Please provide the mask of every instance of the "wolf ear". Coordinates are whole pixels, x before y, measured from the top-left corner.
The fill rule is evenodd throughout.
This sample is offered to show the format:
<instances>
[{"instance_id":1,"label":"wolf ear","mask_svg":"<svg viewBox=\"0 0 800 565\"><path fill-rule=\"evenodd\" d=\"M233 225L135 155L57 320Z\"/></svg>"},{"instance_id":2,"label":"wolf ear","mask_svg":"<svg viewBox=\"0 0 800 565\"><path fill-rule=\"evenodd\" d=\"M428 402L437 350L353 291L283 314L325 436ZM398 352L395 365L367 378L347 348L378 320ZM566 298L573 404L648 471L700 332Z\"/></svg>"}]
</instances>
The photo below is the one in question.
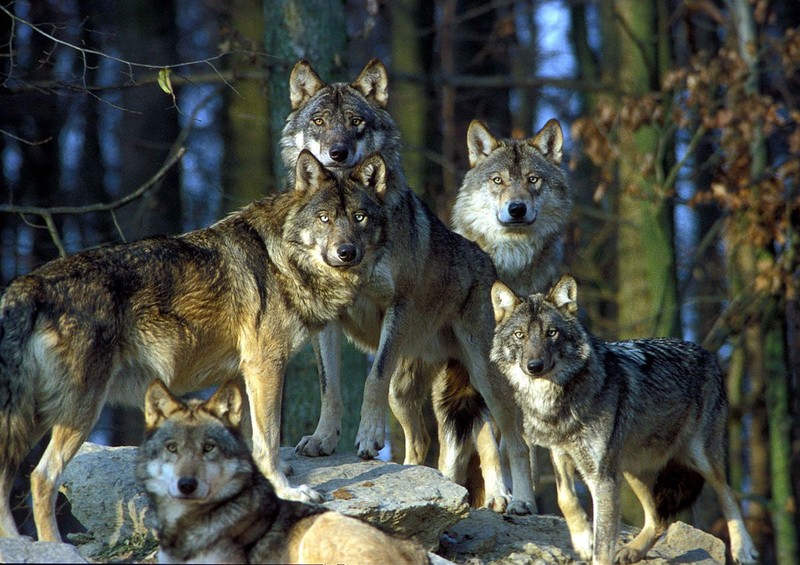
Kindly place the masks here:
<instances>
[{"instance_id":1,"label":"wolf ear","mask_svg":"<svg viewBox=\"0 0 800 565\"><path fill-rule=\"evenodd\" d=\"M296 110L302 106L320 90L326 86L325 82L321 80L308 61L304 60L300 60L295 65L291 72L289 84L290 90L291 110Z\"/></svg>"},{"instance_id":2,"label":"wolf ear","mask_svg":"<svg viewBox=\"0 0 800 565\"><path fill-rule=\"evenodd\" d=\"M560 165L562 160L563 133L560 123L554 118L549 120L539 132L532 138L528 140L528 143L538 150L547 158L556 165Z\"/></svg>"},{"instance_id":3,"label":"wolf ear","mask_svg":"<svg viewBox=\"0 0 800 565\"><path fill-rule=\"evenodd\" d=\"M380 154L373 154L365 159L355 172L356 178L365 186L373 190L378 198L382 199L386 191L387 183L387 172L385 163Z\"/></svg>"},{"instance_id":4,"label":"wolf ear","mask_svg":"<svg viewBox=\"0 0 800 565\"><path fill-rule=\"evenodd\" d=\"M174 413L178 411L186 408L186 405L175 397L170 391L162 380L157 378L151 382L146 392L144 413L146 430L153 430L159 426Z\"/></svg>"},{"instance_id":5,"label":"wolf ear","mask_svg":"<svg viewBox=\"0 0 800 565\"><path fill-rule=\"evenodd\" d=\"M500 146L500 142L491 134L486 126L478 120L473 120L468 127L467 140L470 167L473 168L486 158L495 149Z\"/></svg>"},{"instance_id":6,"label":"wolf ear","mask_svg":"<svg viewBox=\"0 0 800 565\"><path fill-rule=\"evenodd\" d=\"M560 309L566 308L567 312L573 315L577 313L577 285L575 280L569 275L564 275L549 292L546 299Z\"/></svg>"},{"instance_id":7,"label":"wolf ear","mask_svg":"<svg viewBox=\"0 0 800 565\"><path fill-rule=\"evenodd\" d=\"M380 108L386 108L388 101L388 75L385 67L379 59L372 59L366 65L351 85L354 88L362 94L368 100L374 101Z\"/></svg>"},{"instance_id":8,"label":"wolf ear","mask_svg":"<svg viewBox=\"0 0 800 565\"><path fill-rule=\"evenodd\" d=\"M305 191L314 189L320 186L330 175L324 167L314 155L309 151L304 149L299 155L295 167L295 190Z\"/></svg>"},{"instance_id":9,"label":"wolf ear","mask_svg":"<svg viewBox=\"0 0 800 565\"><path fill-rule=\"evenodd\" d=\"M238 429L242 418L242 395L238 386L232 381L228 381L223 384L211 398L203 404L203 409L210 413L224 422L231 427Z\"/></svg>"},{"instance_id":10,"label":"wolf ear","mask_svg":"<svg viewBox=\"0 0 800 565\"><path fill-rule=\"evenodd\" d=\"M491 294L495 317L496 325L503 323L510 317L515 309L521 302L521 301L510 288L497 279L492 286Z\"/></svg>"}]
</instances>

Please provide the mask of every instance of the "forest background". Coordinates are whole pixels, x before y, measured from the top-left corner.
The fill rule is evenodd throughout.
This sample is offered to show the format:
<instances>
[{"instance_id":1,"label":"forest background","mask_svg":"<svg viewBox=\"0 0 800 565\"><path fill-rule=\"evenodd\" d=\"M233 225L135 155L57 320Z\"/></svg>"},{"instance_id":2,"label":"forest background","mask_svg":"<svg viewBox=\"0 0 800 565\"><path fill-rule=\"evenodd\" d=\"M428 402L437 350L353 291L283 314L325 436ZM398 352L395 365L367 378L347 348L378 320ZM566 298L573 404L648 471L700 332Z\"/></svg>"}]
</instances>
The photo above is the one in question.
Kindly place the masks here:
<instances>
[{"instance_id":1,"label":"forest background","mask_svg":"<svg viewBox=\"0 0 800 565\"><path fill-rule=\"evenodd\" d=\"M578 279L580 301L592 331L606 339L675 335L694 340L719 353L731 405L728 442L729 474L765 563L798 563L796 498L800 490L800 284L800 3L796 0L33 0L3 1L0 5L0 273L1 285L55 257L97 245L207 226L230 211L284 185L276 140L289 109L288 74L296 60L307 57L325 80L351 80L371 57L381 58L390 72L390 110L402 131L404 169L412 187L446 221L467 165L466 128L477 117L499 136L530 137L551 117L559 118L565 132L565 165L577 204L570 225L564 270ZM291 446L315 427L320 407L314 358L306 350L295 359L287 379L283 442ZM339 450L352 450L368 358L348 346L344 354L347 418ZM91 440L113 445L138 443L142 429L137 411L106 410ZM691 521L723 538L725 534L714 496L706 492ZM391 421L391 440L383 456L402 461L402 444ZM636 523L636 503L626 505L625 520ZM546 475L541 490L545 499L552 488ZM551 498L541 506L558 514Z\"/></svg>"}]
</instances>

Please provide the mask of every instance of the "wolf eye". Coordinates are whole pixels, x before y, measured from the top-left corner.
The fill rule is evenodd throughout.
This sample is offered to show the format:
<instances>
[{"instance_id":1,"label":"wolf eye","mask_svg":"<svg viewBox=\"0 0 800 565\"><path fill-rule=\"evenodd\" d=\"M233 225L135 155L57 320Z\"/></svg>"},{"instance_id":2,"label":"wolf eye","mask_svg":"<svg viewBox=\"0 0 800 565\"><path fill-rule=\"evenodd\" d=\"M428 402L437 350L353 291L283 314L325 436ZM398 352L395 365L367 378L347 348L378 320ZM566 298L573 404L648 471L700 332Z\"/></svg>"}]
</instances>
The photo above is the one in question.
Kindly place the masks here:
<instances>
[{"instance_id":1,"label":"wolf eye","mask_svg":"<svg viewBox=\"0 0 800 565\"><path fill-rule=\"evenodd\" d=\"M325 123L324 122L323 118L319 117L314 117L316 118L312 118L312 122L314 125L321 126Z\"/></svg>"},{"instance_id":2,"label":"wolf eye","mask_svg":"<svg viewBox=\"0 0 800 565\"><path fill-rule=\"evenodd\" d=\"M212 452L216 448L216 444L212 442L205 442L203 446L203 452L207 454L208 453Z\"/></svg>"},{"instance_id":3,"label":"wolf eye","mask_svg":"<svg viewBox=\"0 0 800 565\"><path fill-rule=\"evenodd\" d=\"M557 329L555 328L548 328L546 335L551 338L556 337L558 334L559 333Z\"/></svg>"},{"instance_id":4,"label":"wolf eye","mask_svg":"<svg viewBox=\"0 0 800 565\"><path fill-rule=\"evenodd\" d=\"M528 182L532 184L535 184L539 182L540 181L540 177L533 175L529 175L528 178Z\"/></svg>"},{"instance_id":5,"label":"wolf eye","mask_svg":"<svg viewBox=\"0 0 800 565\"><path fill-rule=\"evenodd\" d=\"M166 442L164 446L167 451L171 453L176 453L178 450L177 442L171 440Z\"/></svg>"},{"instance_id":6,"label":"wolf eye","mask_svg":"<svg viewBox=\"0 0 800 565\"><path fill-rule=\"evenodd\" d=\"M366 215L363 213L358 212L354 214L354 219L357 223L361 223L362 222L366 219Z\"/></svg>"},{"instance_id":7,"label":"wolf eye","mask_svg":"<svg viewBox=\"0 0 800 565\"><path fill-rule=\"evenodd\" d=\"M513 334L516 339L520 339L520 340L524 338L524 332L521 330L515 330L513 333Z\"/></svg>"},{"instance_id":8,"label":"wolf eye","mask_svg":"<svg viewBox=\"0 0 800 565\"><path fill-rule=\"evenodd\" d=\"M490 179L494 182L493 183L498 185L502 184L503 181L501 177L499 176L495 176Z\"/></svg>"},{"instance_id":9,"label":"wolf eye","mask_svg":"<svg viewBox=\"0 0 800 565\"><path fill-rule=\"evenodd\" d=\"M327 213L320 213L319 216L318 215L320 221L324 223L328 223L329 221L329 217Z\"/></svg>"},{"instance_id":10,"label":"wolf eye","mask_svg":"<svg viewBox=\"0 0 800 565\"><path fill-rule=\"evenodd\" d=\"M351 125L355 127L356 127L362 124L364 120L362 118L358 117L355 117L351 119Z\"/></svg>"}]
</instances>

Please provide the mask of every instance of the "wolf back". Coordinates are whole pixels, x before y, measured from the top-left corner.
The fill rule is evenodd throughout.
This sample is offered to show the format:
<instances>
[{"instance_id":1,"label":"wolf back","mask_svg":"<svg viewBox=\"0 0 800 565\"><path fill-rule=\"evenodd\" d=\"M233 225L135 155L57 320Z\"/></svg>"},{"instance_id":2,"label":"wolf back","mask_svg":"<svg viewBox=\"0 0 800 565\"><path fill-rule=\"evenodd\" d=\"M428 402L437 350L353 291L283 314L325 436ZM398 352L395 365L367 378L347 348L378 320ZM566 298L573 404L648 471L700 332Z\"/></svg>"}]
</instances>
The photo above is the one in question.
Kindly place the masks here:
<instances>
[{"instance_id":1,"label":"wolf back","mask_svg":"<svg viewBox=\"0 0 800 565\"><path fill-rule=\"evenodd\" d=\"M283 497L318 500L321 496L304 485L293 489L278 465L281 393L284 368L292 351L352 302L383 249L385 217L381 200L385 185L385 167L379 157L366 160L348 179L336 180L307 152L298 156L295 190L255 202L208 228L173 237L159 237L95 249L53 261L10 283L0 302L0 532L9 537L18 533L9 507L10 490L19 462L45 433L52 432L47 448L31 477L34 515L40 540L61 541L53 510L61 471L86 439L105 401L140 406L151 375L160 375L180 392L200 389L242 374L250 398L254 452L261 467Z\"/></svg>"},{"instance_id":2,"label":"wolf back","mask_svg":"<svg viewBox=\"0 0 800 565\"><path fill-rule=\"evenodd\" d=\"M454 230L477 244L492 257L500 279L520 295L526 296L535 292L543 292L557 280L563 256L564 237L573 204L565 173L561 168L563 135L559 122L551 118L535 136L527 139L506 139L495 137L482 122L475 120L469 126L467 137L470 167L465 176L456 198L451 221Z\"/></svg>"},{"instance_id":3,"label":"wolf back","mask_svg":"<svg viewBox=\"0 0 800 565\"><path fill-rule=\"evenodd\" d=\"M234 383L227 382L207 401L177 399L160 380L155 380L148 389L145 402L146 438L138 451L136 475L147 493L158 521L159 561L166 563L204 562L233 563L428 563L427 553L413 542L396 539L363 522L317 506L280 498L266 477L259 471L239 430L242 413L242 396Z\"/></svg>"},{"instance_id":4,"label":"wolf back","mask_svg":"<svg viewBox=\"0 0 800 565\"><path fill-rule=\"evenodd\" d=\"M551 448L559 504L568 524L574 546L581 558L596 563L631 563L643 558L669 523L672 514L691 504L699 493L703 479L714 487L728 524L733 558L738 563L754 563L757 555L732 492L725 479L724 444L727 406L720 369L714 355L693 343L667 338L606 343L590 335L577 319L577 291L574 279L565 276L547 293L518 298L500 281L492 288L497 325L491 357L514 387L523 416L524 431L530 442ZM623 475L641 502L645 513L645 526L633 541L616 550L619 522L619 480ZM586 514L580 506L574 488L574 473L577 468L592 493L595 521L593 534Z\"/></svg>"}]
</instances>

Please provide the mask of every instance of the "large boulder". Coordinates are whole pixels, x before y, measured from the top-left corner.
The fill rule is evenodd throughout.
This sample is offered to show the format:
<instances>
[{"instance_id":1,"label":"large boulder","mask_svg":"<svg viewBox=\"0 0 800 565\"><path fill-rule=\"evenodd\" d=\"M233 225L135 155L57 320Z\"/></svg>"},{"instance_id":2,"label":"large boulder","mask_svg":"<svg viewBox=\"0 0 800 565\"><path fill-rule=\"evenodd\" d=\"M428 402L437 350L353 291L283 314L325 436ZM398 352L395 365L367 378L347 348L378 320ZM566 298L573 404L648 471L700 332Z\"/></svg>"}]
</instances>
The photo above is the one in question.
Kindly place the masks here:
<instances>
[{"instance_id":1,"label":"large boulder","mask_svg":"<svg viewBox=\"0 0 800 565\"><path fill-rule=\"evenodd\" d=\"M26 536L19 538L0 538L0 563L87 563L86 559L72 545L61 543L34 541Z\"/></svg>"}]
</instances>

